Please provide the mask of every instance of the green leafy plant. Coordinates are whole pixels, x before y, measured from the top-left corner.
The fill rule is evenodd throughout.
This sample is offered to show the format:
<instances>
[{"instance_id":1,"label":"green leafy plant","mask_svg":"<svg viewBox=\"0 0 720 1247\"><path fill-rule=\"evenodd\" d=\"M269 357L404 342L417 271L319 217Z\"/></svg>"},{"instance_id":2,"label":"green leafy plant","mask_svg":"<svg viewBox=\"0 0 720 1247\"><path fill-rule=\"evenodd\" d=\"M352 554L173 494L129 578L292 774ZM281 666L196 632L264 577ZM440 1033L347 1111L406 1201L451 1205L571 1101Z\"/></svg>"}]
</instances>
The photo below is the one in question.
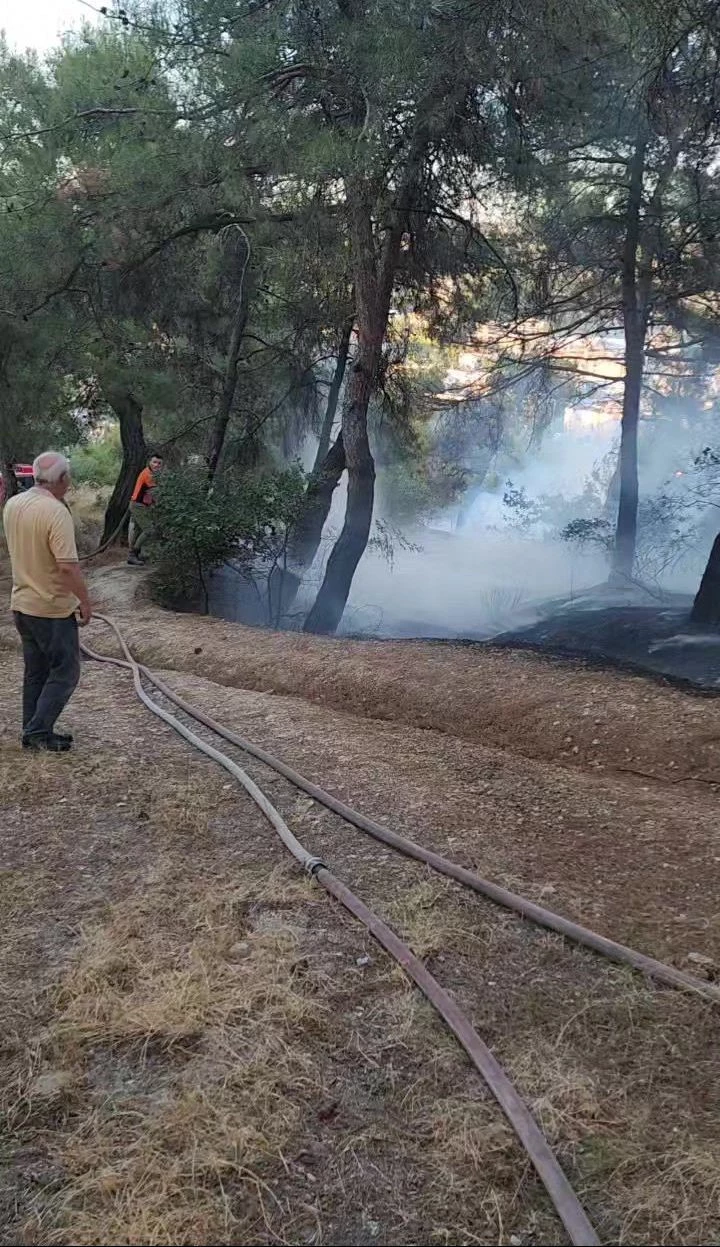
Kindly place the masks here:
<instances>
[{"instance_id":1,"label":"green leafy plant","mask_svg":"<svg viewBox=\"0 0 720 1247\"><path fill-rule=\"evenodd\" d=\"M508 479L505 484L505 489L503 495L503 504L509 513L508 526L521 532L526 533L544 520L544 508L541 500L529 496L524 486L515 486L513 482Z\"/></svg>"},{"instance_id":2,"label":"green leafy plant","mask_svg":"<svg viewBox=\"0 0 720 1247\"><path fill-rule=\"evenodd\" d=\"M612 547L613 535L613 526L609 521L601 517L594 517L590 518L576 518L568 522L560 532L560 536L562 540L579 548L598 547L609 552Z\"/></svg>"},{"instance_id":3,"label":"green leafy plant","mask_svg":"<svg viewBox=\"0 0 720 1247\"><path fill-rule=\"evenodd\" d=\"M71 456L71 463L73 480L77 485L113 486L117 478L122 458L119 431L118 427L112 427L103 437L81 446L74 450Z\"/></svg>"},{"instance_id":4,"label":"green leafy plant","mask_svg":"<svg viewBox=\"0 0 720 1247\"><path fill-rule=\"evenodd\" d=\"M156 563L153 581L154 595L166 606L200 605L207 612L209 600L209 579L213 571L230 559L238 571L252 578L269 579L275 568L282 568L286 559L287 544L303 498L304 480L302 472L296 467L259 477L226 474L218 478L209 491L205 467L187 467L164 475L158 487L154 531L149 547Z\"/></svg>"},{"instance_id":5,"label":"green leafy plant","mask_svg":"<svg viewBox=\"0 0 720 1247\"><path fill-rule=\"evenodd\" d=\"M432 459L424 462L398 462L382 469L381 482L383 507L388 519L401 523L426 522L432 515L444 510L458 500L467 484L468 474L462 467L439 460Z\"/></svg>"}]
</instances>

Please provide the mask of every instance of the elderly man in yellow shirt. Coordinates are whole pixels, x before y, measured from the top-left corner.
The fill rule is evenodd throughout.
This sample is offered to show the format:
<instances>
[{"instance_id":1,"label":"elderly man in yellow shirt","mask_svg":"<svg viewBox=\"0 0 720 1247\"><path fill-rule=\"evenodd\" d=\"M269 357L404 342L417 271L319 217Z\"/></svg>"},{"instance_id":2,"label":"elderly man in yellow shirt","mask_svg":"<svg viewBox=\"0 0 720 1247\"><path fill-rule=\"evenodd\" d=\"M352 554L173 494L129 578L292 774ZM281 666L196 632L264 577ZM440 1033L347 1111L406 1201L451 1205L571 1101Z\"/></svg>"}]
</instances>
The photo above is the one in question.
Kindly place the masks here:
<instances>
[{"instance_id":1,"label":"elderly man in yellow shirt","mask_svg":"<svg viewBox=\"0 0 720 1247\"><path fill-rule=\"evenodd\" d=\"M87 588L79 566L72 516L63 501L70 484L70 464L63 454L48 451L36 458L33 465L34 487L8 500L3 510L3 523L11 562L13 582L11 606L22 642L24 662L22 746L57 753L69 750L73 741L71 735L55 732L55 724L78 683L80 672L78 626L89 623L92 612Z\"/></svg>"}]
</instances>

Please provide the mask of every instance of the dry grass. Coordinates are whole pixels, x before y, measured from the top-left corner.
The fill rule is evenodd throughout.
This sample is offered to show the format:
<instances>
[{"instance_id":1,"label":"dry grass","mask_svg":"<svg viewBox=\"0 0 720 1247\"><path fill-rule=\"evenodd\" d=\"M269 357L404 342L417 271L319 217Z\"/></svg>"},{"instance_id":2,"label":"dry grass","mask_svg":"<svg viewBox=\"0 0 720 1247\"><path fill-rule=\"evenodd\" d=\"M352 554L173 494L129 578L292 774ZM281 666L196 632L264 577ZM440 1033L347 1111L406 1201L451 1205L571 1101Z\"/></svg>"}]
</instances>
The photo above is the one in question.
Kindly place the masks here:
<instances>
[{"instance_id":1,"label":"dry grass","mask_svg":"<svg viewBox=\"0 0 720 1247\"><path fill-rule=\"evenodd\" d=\"M614 1243L688 1244L717 1241L720 1228L720 1152L714 1091L706 1097L701 1085L717 1064L704 1045L705 1028L716 1029L711 1007L695 1010L691 1002L673 993L658 993L635 976L615 972L610 993L600 990L568 1012L551 1043L541 1042L530 1027L514 1046L506 1067L574 1180L577 1190L593 1205L602 1191L604 1238ZM710 1111L697 1112L701 1104Z\"/></svg>"},{"instance_id":2,"label":"dry grass","mask_svg":"<svg viewBox=\"0 0 720 1247\"><path fill-rule=\"evenodd\" d=\"M288 930L262 936L245 928L241 917L253 894L249 889L228 888L226 896L214 893L191 904L184 921L194 935L180 947L176 935L165 925L159 905L164 901L173 911L177 898L154 893L113 910L106 924L82 935L82 947L76 966L67 976L57 998L57 1035L67 1042L116 1044L137 1042L167 1048L179 1042L195 1039L210 1028L222 1034L249 1016L262 1012L265 1021L302 1022L306 999L291 990L284 971L295 957L295 940ZM247 948L237 941L240 934L248 935Z\"/></svg>"},{"instance_id":3,"label":"dry grass","mask_svg":"<svg viewBox=\"0 0 720 1247\"><path fill-rule=\"evenodd\" d=\"M74 520L78 550L81 555L86 555L98 546L103 526L105 509L111 492L108 487L95 487L88 485L77 485L72 488L68 500Z\"/></svg>"},{"instance_id":4,"label":"dry grass","mask_svg":"<svg viewBox=\"0 0 720 1247\"><path fill-rule=\"evenodd\" d=\"M423 1123L424 1132L437 1187L449 1193L460 1215L460 1225L435 1225L433 1240L443 1243L507 1243L508 1237L505 1221L508 1216L508 1194L513 1198L521 1184L527 1182L528 1174L511 1128L497 1113L490 1102L464 1096L452 1095L437 1101ZM480 1174L486 1179L483 1183L482 1210L494 1233L481 1239L472 1233L478 1222L463 1219L463 1211L472 1207L476 1200ZM527 1239L531 1242L542 1223L531 1213L526 1223Z\"/></svg>"},{"instance_id":5,"label":"dry grass","mask_svg":"<svg viewBox=\"0 0 720 1247\"><path fill-rule=\"evenodd\" d=\"M655 989L624 969L604 966L551 934L520 927L517 922L487 918L451 885L429 879L402 891L392 906L392 919L418 955L433 962L433 971L443 979L452 966L454 982L482 1034L490 1040L600 1228L604 1242L680 1244L720 1241L720 1118L715 1091L709 1088L718 1069L710 1035L716 1030L711 1008ZM444 1242L507 1242L513 1207L526 1207L524 1241L543 1241L548 1229L542 1210L529 1196L536 1182L511 1130L481 1085L469 1082L448 1094L444 1074L453 1055L438 1040L425 1008L407 1003L408 1028L420 1034L428 1051L436 1047L432 1070L437 1092L431 1102L421 1081L411 1097L413 1116L437 1187L453 1196L461 1220L435 1227L435 1237ZM495 1230L478 1238L476 1221L462 1221L462 1207L474 1207ZM479 992L470 988L477 975Z\"/></svg>"},{"instance_id":6,"label":"dry grass","mask_svg":"<svg viewBox=\"0 0 720 1247\"><path fill-rule=\"evenodd\" d=\"M580 1035L580 1048L559 1043L556 1048L530 1041L527 1046L508 1040L513 1054L506 1066L559 1156L577 1191L591 1212L603 1240L621 1245L717 1243L720 1226L720 1144L717 1138L700 1139L689 1118L659 1114L651 1092L647 1104L610 1069L593 1074L581 1057L584 1039L593 1047L587 1021ZM452 1194L462 1222L462 1209L479 1205L494 1229L494 1236L475 1237L476 1222L466 1223L458 1238L458 1223L436 1228L436 1237L447 1243L508 1243L508 1222L519 1203L526 1206L524 1241L544 1241L548 1228L541 1202L535 1205L527 1198L535 1180L510 1128L481 1089L463 1088L463 1094L441 1095L440 1087L428 1113L427 1102L419 1092L415 1106L416 1126L438 1188ZM638 1026L633 1041L641 1050L646 1037Z\"/></svg>"},{"instance_id":7,"label":"dry grass","mask_svg":"<svg viewBox=\"0 0 720 1247\"><path fill-rule=\"evenodd\" d=\"M401 892L390 908L393 924L402 934L416 956L425 961L459 951L473 957L476 964L485 963L487 952L499 927L489 924L486 930L480 924L469 930L461 913L453 903L457 895L457 889L448 881L433 875Z\"/></svg>"},{"instance_id":8,"label":"dry grass","mask_svg":"<svg viewBox=\"0 0 720 1247\"><path fill-rule=\"evenodd\" d=\"M675 1134L672 1151L659 1151L652 1158L652 1165L640 1176L637 1156L626 1156L618 1162L613 1172L613 1184L624 1187L626 1209L619 1232L619 1243L651 1241L654 1225L662 1224L662 1243L718 1243L716 1226L720 1217L720 1145L709 1143L700 1148L692 1137L678 1138Z\"/></svg>"},{"instance_id":9,"label":"dry grass","mask_svg":"<svg viewBox=\"0 0 720 1247\"><path fill-rule=\"evenodd\" d=\"M8 1127L12 1130L32 1116L37 1126L47 1112L64 1119L64 1129L46 1136L52 1164L63 1176L61 1189L50 1198L44 1193L26 1231L32 1241L93 1244L98 1242L160 1244L262 1240L279 1213L279 1203L263 1172L281 1159L302 1119L308 1100L322 1091L323 1071L309 1056L307 1037L322 1025L325 1011L312 970L298 956L297 940L286 922L271 932L258 919L281 893L284 905L308 903L306 884L278 876L250 877L242 884L200 890L186 901L180 918L174 892L154 887L109 911L106 920L83 931L74 959L52 994L52 1018L30 1061L19 1070L9 1097Z\"/></svg>"}]
</instances>

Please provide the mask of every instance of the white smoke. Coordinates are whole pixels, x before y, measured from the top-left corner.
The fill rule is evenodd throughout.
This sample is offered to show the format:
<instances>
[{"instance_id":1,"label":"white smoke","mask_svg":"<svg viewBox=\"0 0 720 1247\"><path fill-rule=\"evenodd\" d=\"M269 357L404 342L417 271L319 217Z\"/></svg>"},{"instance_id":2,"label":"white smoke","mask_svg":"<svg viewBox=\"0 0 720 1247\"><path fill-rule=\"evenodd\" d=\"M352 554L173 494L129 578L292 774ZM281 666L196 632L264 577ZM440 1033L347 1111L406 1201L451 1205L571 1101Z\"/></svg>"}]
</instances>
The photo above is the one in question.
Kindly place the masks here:
<instances>
[{"instance_id":1,"label":"white smoke","mask_svg":"<svg viewBox=\"0 0 720 1247\"><path fill-rule=\"evenodd\" d=\"M463 530L456 529L457 508L420 527L389 531L392 556L371 547L359 562L341 627L342 632L397 636L488 637L518 623L529 623L538 617L540 605L551 597L569 598L604 579L607 563L599 553L575 551L564 542L494 527L501 520L502 496L487 495L474 506L472 519ZM347 488L345 476L336 490L319 555L304 588L303 599L310 600L321 581L324 563L343 524ZM488 516L482 511L492 497Z\"/></svg>"},{"instance_id":2,"label":"white smoke","mask_svg":"<svg viewBox=\"0 0 720 1247\"><path fill-rule=\"evenodd\" d=\"M578 548L558 537L558 525L540 519L523 532L512 526L518 519L504 501L508 481L529 500L551 500L556 514L572 518L574 505L590 490L591 505L601 510L619 446L619 424L611 419L584 426L582 419L573 418L549 432L518 468L505 468L495 488L480 491L463 513L463 504L393 538L393 559L370 547L358 567L341 627L342 632L392 636L488 637L532 622L547 611L550 601L582 598L587 590L607 581L608 555L600 548ZM643 429L641 457L641 499L651 500L660 492L670 498L678 518L694 536L678 546L680 553L650 577L649 591L695 592L720 516L706 496L696 496L698 481L693 464L703 445L694 420L669 432L668 426ZM302 600L310 601L321 580L324 563L343 522L347 485L344 477L335 493L319 556L306 584ZM615 518L609 507L608 524Z\"/></svg>"}]
</instances>

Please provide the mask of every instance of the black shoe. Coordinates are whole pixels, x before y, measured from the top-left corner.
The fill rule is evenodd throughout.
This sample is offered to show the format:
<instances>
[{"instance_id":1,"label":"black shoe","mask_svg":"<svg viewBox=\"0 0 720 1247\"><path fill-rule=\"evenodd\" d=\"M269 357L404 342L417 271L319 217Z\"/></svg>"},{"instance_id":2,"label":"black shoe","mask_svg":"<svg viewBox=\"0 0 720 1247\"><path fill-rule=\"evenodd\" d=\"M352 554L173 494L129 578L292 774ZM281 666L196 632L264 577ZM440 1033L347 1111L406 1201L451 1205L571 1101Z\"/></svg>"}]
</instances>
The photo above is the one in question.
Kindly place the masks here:
<instances>
[{"instance_id":1,"label":"black shoe","mask_svg":"<svg viewBox=\"0 0 720 1247\"><path fill-rule=\"evenodd\" d=\"M136 566L140 566L145 564L146 560L142 555L131 552L128 557L127 562L129 565Z\"/></svg>"},{"instance_id":2,"label":"black shoe","mask_svg":"<svg viewBox=\"0 0 720 1247\"><path fill-rule=\"evenodd\" d=\"M68 742L69 744L73 743L74 738L72 733L54 732L53 735L57 737L59 740ZM23 735L23 747L28 747L26 743L27 738Z\"/></svg>"},{"instance_id":3,"label":"black shoe","mask_svg":"<svg viewBox=\"0 0 720 1247\"><path fill-rule=\"evenodd\" d=\"M51 733L42 733L28 736L23 736L22 743L23 748L36 751L61 752L69 751L73 740L66 735Z\"/></svg>"}]
</instances>

